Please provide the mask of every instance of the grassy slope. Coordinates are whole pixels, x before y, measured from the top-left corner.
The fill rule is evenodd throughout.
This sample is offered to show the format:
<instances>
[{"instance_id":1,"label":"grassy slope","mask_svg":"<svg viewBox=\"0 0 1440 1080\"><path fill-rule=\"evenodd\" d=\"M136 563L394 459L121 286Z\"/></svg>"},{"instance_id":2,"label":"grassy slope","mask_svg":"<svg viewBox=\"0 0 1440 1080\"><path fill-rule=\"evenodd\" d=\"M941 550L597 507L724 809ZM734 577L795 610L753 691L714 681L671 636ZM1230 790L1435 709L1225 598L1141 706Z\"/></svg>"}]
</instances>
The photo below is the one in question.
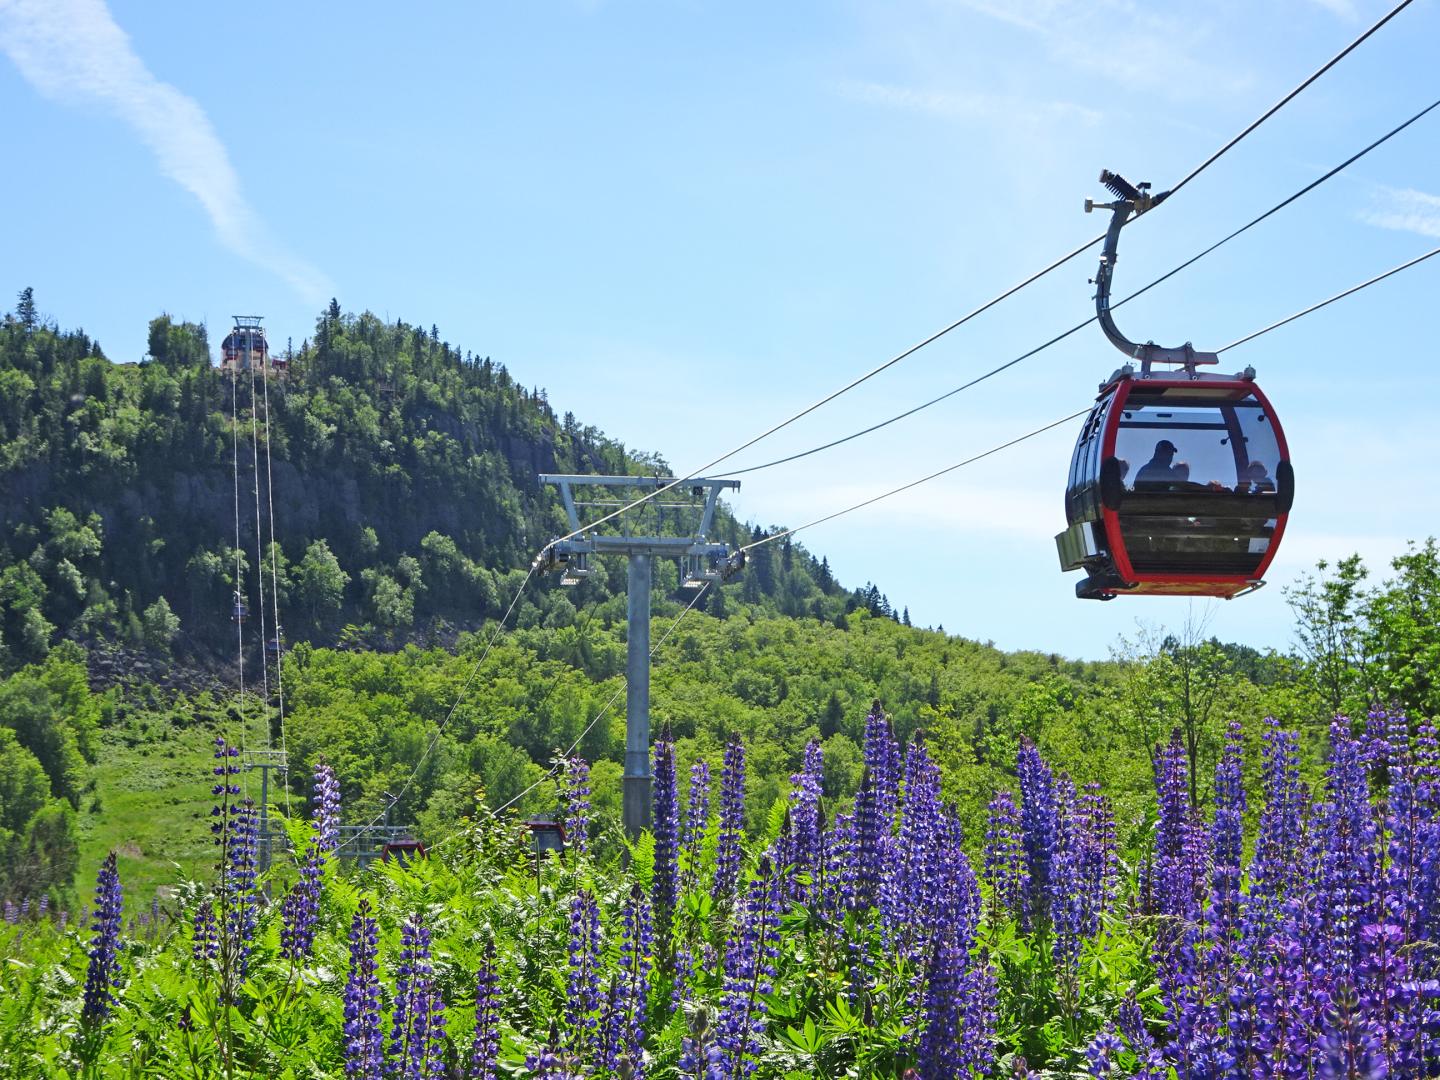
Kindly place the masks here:
<instances>
[{"instance_id":1,"label":"grassy slope","mask_svg":"<svg viewBox=\"0 0 1440 1080\"><path fill-rule=\"evenodd\" d=\"M75 888L83 901L107 852L115 849L128 907L145 907L158 887L206 875L214 857L209 834L214 737L225 729L226 719L201 711L200 716L136 709L112 727L102 730L100 755L92 773L96 789L82 803L80 865ZM229 720L236 743L241 736L238 722ZM258 776L245 779L258 792Z\"/></svg>"}]
</instances>

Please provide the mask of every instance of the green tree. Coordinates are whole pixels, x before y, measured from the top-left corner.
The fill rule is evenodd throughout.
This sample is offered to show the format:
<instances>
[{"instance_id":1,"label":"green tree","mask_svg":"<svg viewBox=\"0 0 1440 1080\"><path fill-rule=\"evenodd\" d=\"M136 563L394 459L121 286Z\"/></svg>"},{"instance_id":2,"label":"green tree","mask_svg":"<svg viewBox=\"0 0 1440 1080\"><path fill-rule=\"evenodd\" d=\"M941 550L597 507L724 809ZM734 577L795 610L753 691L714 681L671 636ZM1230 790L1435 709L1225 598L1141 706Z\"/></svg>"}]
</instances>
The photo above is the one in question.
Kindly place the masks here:
<instances>
[{"instance_id":1,"label":"green tree","mask_svg":"<svg viewBox=\"0 0 1440 1080\"><path fill-rule=\"evenodd\" d=\"M83 783L85 762L75 733L57 709L48 688L33 674L33 668L12 677L0 686L0 724L14 732L20 744L30 751L40 763L49 778L52 792L78 806Z\"/></svg>"},{"instance_id":2,"label":"green tree","mask_svg":"<svg viewBox=\"0 0 1440 1080\"><path fill-rule=\"evenodd\" d=\"M1318 697L1333 715L1363 707L1370 688L1368 650L1376 642L1374 633L1367 632L1367 621L1377 614L1364 585L1368 572L1357 553L1330 564L1324 560L1318 561L1314 572L1303 575L1283 592L1294 614L1296 640L1307 675Z\"/></svg>"},{"instance_id":3,"label":"green tree","mask_svg":"<svg viewBox=\"0 0 1440 1080\"><path fill-rule=\"evenodd\" d=\"M371 611L377 625L389 631L408 629L414 622L414 594L388 573L379 569L365 569L361 576L367 590Z\"/></svg>"},{"instance_id":4,"label":"green tree","mask_svg":"<svg viewBox=\"0 0 1440 1080\"><path fill-rule=\"evenodd\" d=\"M27 331L34 330L37 324L38 320L32 287L28 286L21 290L18 295L15 315L22 327Z\"/></svg>"},{"instance_id":5,"label":"green tree","mask_svg":"<svg viewBox=\"0 0 1440 1080\"><path fill-rule=\"evenodd\" d=\"M0 826L0 896L10 902L35 898L47 894L64 896L70 890L79 860L79 850L75 811L64 800L53 799L45 802L26 823L23 831L12 832Z\"/></svg>"},{"instance_id":6,"label":"green tree","mask_svg":"<svg viewBox=\"0 0 1440 1080\"><path fill-rule=\"evenodd\" d=\"M202 548L191 555L185 566L185 581L189 602L188 611L191 627L202 624L207 618L213 621L229 612L228 593L233 586L229 571L233 564L222 553Z\"/></svg>"},{"instance_id":7,"label":"green tree","mask_svg":"<svg viewBox=\"0 0 1440 1080\"><path fill-rule=\"evenodd\" d=\"M295 575L295 586L298 600L308 615L311 626L317 629L329 627L341 611L345 591L351 576L345 572L325 541L320 538L309 545Z\"/></svg>"},{"instance_id":8,"label":"green tree","mask_svg":"<svg viewBox=\"0 0 1440 1080\"><path fill-rule=\"evenodd\" d=\"M1440 550L1433 536L1418 546L1412 542L1406 552L1391 561L1395 575L1361 602L1365 621L1364 650L1374 661L1366 668L1376 704L1397 705L1415 716L1433 719L1440 715L1440 631Z\"/></svg>"},{"instance_id":9,"label":"green tree","mask_svg":"<svg viewBox=\"0 0 1440 1080\"><path fill-rule=\"evenodd\" d=\"M175 638L180 630L180 619L174 614L165 598L161 596L144 610L141 620L144 644L149 648L159 653L168 653Z\"/></svg>"},{"instance_id":10,"label":"green tree","mask_svg":"<svg viewBox=\"0 0 1440 1080\"><path fill-rule=\"evenodd\" d=\"M206 331L203 326L190 323L175 324L167 313L150 322L147 343L148 352L152 361L169 368L209 368L211 360Z\"/></svg>"},{"instance_id":11,"label":"green tree","mask_svg":"<svg viewBox=\"0 0 1440 1080\"><path fill-rule=\"evenodd\" d=\"M24 661L42 658L48 652L50 640L55 628L44 616L42 611L47 595L46 585L38 573L27 563L18 563L0 570L0 628L3 632L3 643L7 651L18 660Z\"/></svg>"},{"instance_id":12,"label":"green tree","mask_svg":"<svg viewBox=\"0 0 1440 1080\"><path fill-rule=\"evenodd\" d=\"M0 727L0 832L7 831L12 834L21 833L31 819L50 798L50 784L44 769L38 760L19 740L15 731L8 727Z\"/></svg>"}]
</instances>

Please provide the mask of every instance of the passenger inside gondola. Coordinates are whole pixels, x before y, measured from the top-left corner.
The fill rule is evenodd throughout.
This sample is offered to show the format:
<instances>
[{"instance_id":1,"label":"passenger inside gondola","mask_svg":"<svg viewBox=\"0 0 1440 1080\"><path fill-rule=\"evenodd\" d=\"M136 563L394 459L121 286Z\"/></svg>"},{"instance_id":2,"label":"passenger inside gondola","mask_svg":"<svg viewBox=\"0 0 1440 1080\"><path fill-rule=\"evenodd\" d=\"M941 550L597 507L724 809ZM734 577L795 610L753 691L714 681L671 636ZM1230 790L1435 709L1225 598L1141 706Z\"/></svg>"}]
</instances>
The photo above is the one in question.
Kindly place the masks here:
<instances>
[{"instance_id":1,"label":"passenger inside gondola","mask_svg":"<svg viewBox=\"0 0 1440 1080\"><path fill-rule=\"evenodd\" d=\"M1264 463L1257 460L1251 462L1242 472L1241 481L1235 489L1238 494L1272 494L1276 492L1276 485L1270 477Z\"/></svg>"},{"instance_id":2,"label":"passenger inside gondola","mask_svg":"<svg viewBox=\"0 0 1440 1080\"><path fill-rule=\"evenodd\" d=\"M1141 467L1136 475L1135 490L1164 490L1173 484L1188 479L1188 465L1185 477L1178 477L1176 467L1171 464L1178 450L1173 442L1163 439L1156 444L1152 458Z\"/></svg>"}]
</instances>

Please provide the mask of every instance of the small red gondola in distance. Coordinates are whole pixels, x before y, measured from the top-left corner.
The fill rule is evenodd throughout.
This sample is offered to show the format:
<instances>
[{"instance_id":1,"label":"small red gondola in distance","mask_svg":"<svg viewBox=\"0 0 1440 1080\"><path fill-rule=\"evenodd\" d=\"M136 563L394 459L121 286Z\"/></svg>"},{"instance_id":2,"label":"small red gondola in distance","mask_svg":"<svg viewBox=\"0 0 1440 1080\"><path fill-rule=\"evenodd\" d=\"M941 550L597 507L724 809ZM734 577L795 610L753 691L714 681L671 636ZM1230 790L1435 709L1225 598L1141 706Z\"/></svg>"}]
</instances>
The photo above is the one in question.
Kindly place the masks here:
<instances>
[{"instance_id":1,"label":"small red gondola in distance","mask_svg":"<svg viewBox=\"0 0 1440 1080\"><path fill-rule=\"evenodd\" d=\"M1056 537L1062 569L1087 571L1075 588L1079 598L1106 600L1125 594L1233 597L1259 588L1279 546L1294 495L1294 475L1281 423L1250 368L1233 376L1199 372L1198 368L1218 363L1216 354L1130 342L1117 330L1110 312L1109 293L1120 229L1132 213L1143 213L1164 199L1105 171L1100 179L1118 198L1102 207L1113 212L1096 282L1097 317L1108 338L1132 360L1104 381L1075 443L1066 494L1067 529ZM1152 371L1155 364L1173 365L1174 370Z\"/></svg>"}]
</instances>

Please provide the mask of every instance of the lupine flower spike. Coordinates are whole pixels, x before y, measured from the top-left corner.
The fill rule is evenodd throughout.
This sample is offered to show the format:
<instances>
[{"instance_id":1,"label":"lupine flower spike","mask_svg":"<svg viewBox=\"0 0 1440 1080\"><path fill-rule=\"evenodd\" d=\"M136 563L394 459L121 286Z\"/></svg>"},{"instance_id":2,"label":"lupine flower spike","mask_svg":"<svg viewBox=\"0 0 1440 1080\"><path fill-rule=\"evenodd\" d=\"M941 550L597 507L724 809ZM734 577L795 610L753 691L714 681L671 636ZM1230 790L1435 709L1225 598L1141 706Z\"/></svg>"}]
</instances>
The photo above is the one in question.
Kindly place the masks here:
<instances>
[{"instance_id":1,"label":"lupine flower spike","mask_svg":"<svg viewBox=\"0 0 1440 1080\"><path fill-rule=\"evenodd\" d=\"M97 880L92 940L86 977L82 1020L88 1024L97 1024L106 1018L116 1003L112 988L119 986L120 966L117 952L122 920L123 892L117 869L116 854L112 851L103 862Z\"/></svg>"}]
</instances>

